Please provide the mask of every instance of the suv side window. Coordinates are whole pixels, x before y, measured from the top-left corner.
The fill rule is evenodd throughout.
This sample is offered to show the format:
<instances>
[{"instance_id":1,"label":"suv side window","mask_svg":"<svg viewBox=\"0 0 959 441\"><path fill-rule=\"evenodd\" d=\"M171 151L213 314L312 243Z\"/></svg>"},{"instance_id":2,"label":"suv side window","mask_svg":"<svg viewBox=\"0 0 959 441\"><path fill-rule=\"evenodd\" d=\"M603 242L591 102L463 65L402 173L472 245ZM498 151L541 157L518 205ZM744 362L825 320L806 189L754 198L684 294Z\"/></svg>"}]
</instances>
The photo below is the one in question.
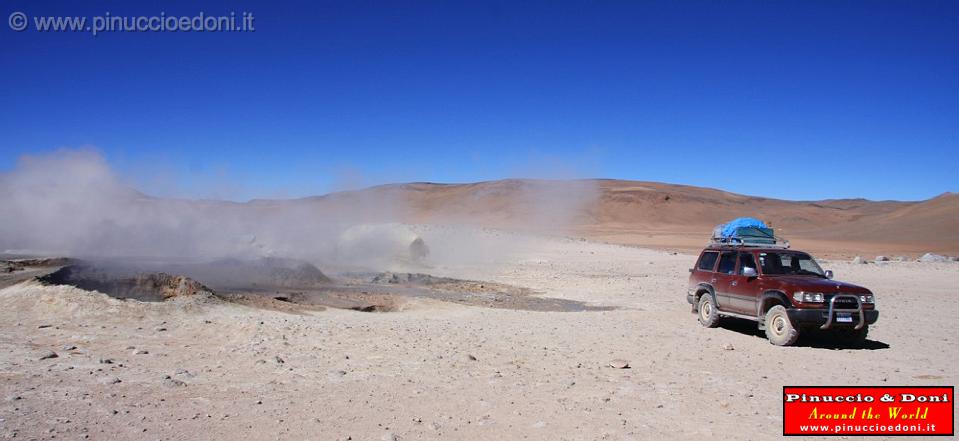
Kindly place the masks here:
<instances>
[{"instance_id":1,"label":"suv side window","mask_svg":"<svg viewBox=\"0 0 959 441\"><path fill-rule=\"evenodd\" d=\"M721 256L717 272L727 274L734 274L736 262L737 252L723 252Z\"/></svg>"},{"instance_id":2,"label":"suv side window","mask_svg":"<svg viewBox=\"0 0 959 441\"><path fill-rule=\"evenodd\" d=\"M743 275L743 269L747 267L752 268L758 271L755 261L754 256L750 253L744 252L740 254L740 260L739 275Z\"/></svg>"},{"instance_id":3,"label":"suv side window","mask_svg":"<svg viewBox=\"0 0 959 441\"><path fill-rule=\"evenodd\" d=\"M703 253L697 266L698 270L709 271L713 271L719 253L714 251L710 252L709 251Z\"/></svg>"}]
</instances>

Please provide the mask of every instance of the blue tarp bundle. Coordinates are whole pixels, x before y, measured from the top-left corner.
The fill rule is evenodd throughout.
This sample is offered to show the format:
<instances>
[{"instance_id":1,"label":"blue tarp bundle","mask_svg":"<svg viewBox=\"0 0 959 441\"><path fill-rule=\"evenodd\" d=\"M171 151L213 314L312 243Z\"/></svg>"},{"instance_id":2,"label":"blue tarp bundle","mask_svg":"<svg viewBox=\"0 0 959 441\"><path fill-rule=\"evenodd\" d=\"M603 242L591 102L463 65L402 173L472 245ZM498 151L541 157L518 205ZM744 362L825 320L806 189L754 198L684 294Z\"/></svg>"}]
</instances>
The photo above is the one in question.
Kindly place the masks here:
<instances>
[{"instance_id":1,"label":"blue tarp bundle","mask_svg":"<svg viewBox=\"0 0 959 441\"><path fill-rule=\"evenodd\" d=\"M712 242L717 243L739 244L756 246L775 245L780 239L775 236L773 229L768 227L764 222L758 219L746 217L742 217L733 220L725 224L720 224L714 228ZM788 242L784 241L784 246L788 248Z\"/></svg>"},{"instance_id":2,"label":"blue tarp bundle","mask_svg":"<svg viewBox=\"0 0 959 441\"><path fill-rule=\"evenodd\" d=\"M738 231L742 228L760 228L764 229L768 228L764 222L758 219L747 217L742 217L733 220L723 225L719 226L721 237L727 238L735 236Z\"/></svg>"}]
</instances>

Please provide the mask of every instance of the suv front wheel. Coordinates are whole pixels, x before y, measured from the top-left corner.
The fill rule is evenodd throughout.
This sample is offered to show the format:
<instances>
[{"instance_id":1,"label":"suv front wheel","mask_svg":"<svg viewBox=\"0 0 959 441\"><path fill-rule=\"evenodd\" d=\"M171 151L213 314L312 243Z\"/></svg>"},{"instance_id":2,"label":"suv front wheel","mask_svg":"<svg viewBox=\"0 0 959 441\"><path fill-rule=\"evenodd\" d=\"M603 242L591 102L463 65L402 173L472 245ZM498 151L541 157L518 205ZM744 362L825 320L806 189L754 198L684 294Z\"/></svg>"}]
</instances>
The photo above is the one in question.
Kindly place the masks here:
<instances>
[{"instance_id":1,"label":"suv front wheel","mask_svg":"<svg viewBox=\"0 0 959 441\"><path fill-rule=\"evenodd\" d=\"M781 305L776 305L769 309L765 316L765 327L766 335L770 343L779 346L788 346L794 344L799 336L799 332L792 324L788 316L786 308Z\"/></svg>"},{"instance_id":2,"label":"suv front wheel","mask_svg":"<svg viewBox=\"0 0 959 441\"><path fill-rule=\"evenodd\" d=\"M842 345L854 347L862 347L865 343L868 333L868 326L863 326L860 330L852 329L841 329L834 331L837 341Z\"/></svg>"},{"instance_id":3,"label":"suv front wheel","mask_svg":"<svg viewBox=\"0 0 959 441\"><path fill-rule=\"evenodd\" d=\"M698 303L698 320L704 327L713 328L717 326L719 321L719 314L712 299L712 296L708 293L702 294Z\"/></svg>"}]
</instances>

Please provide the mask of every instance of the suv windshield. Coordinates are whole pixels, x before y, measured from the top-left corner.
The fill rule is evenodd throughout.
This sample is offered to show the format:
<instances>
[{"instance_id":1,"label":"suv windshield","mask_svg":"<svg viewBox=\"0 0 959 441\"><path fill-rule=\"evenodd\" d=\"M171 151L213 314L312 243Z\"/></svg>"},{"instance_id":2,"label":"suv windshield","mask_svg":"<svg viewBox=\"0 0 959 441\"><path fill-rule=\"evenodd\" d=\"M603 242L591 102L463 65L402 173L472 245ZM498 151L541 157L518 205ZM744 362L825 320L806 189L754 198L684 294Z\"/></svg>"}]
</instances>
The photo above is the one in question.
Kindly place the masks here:
<instances>
[{"instance_id":1,"label":"suv windshield","mask_svg":"<svg viewBox=\"0 0 959 441\"><path fill-rule=\"evenodd\" d=\"M776 253L778 252L764 252L759 254L760 264L764 275L807 275L825 277L823 270L810 255L804 253L790 252Z\"/></svg>"}]
</instances>

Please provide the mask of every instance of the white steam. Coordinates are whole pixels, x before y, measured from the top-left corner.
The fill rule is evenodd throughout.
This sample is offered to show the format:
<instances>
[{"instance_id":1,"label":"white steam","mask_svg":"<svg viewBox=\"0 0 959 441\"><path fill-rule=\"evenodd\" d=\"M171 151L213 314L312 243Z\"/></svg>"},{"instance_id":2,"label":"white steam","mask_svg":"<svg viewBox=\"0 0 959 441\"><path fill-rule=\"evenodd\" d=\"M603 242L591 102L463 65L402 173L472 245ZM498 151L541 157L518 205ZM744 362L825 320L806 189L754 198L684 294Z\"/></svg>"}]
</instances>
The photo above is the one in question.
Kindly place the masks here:
<instances>
[{"instance_id":1,"label":"white steam","mask_svg":"<svg viewBox=\"0 0 959 441\"><path fill-rule=\"evenodd\" d=\"M578 222L587 214L598 193L591 181L504 181L426 190L412 186L386 186L295 200L256 200L246 203L219 201L156 198L141 194L124 183L97 152L85 150L63 150L48 154L22 157L14 170L0 175L0 252L20 254L175 259L181 261L232 258L280 257L301 259L319 264L336 263L380 265L374 260L402 250L420 234L400 223L430 223L488 225L511 228L553 230ZM482 244L456 243L430 243L428 236L423 236L431 255L451 259L482 248Z\"/></svg>"}]
</instances>

